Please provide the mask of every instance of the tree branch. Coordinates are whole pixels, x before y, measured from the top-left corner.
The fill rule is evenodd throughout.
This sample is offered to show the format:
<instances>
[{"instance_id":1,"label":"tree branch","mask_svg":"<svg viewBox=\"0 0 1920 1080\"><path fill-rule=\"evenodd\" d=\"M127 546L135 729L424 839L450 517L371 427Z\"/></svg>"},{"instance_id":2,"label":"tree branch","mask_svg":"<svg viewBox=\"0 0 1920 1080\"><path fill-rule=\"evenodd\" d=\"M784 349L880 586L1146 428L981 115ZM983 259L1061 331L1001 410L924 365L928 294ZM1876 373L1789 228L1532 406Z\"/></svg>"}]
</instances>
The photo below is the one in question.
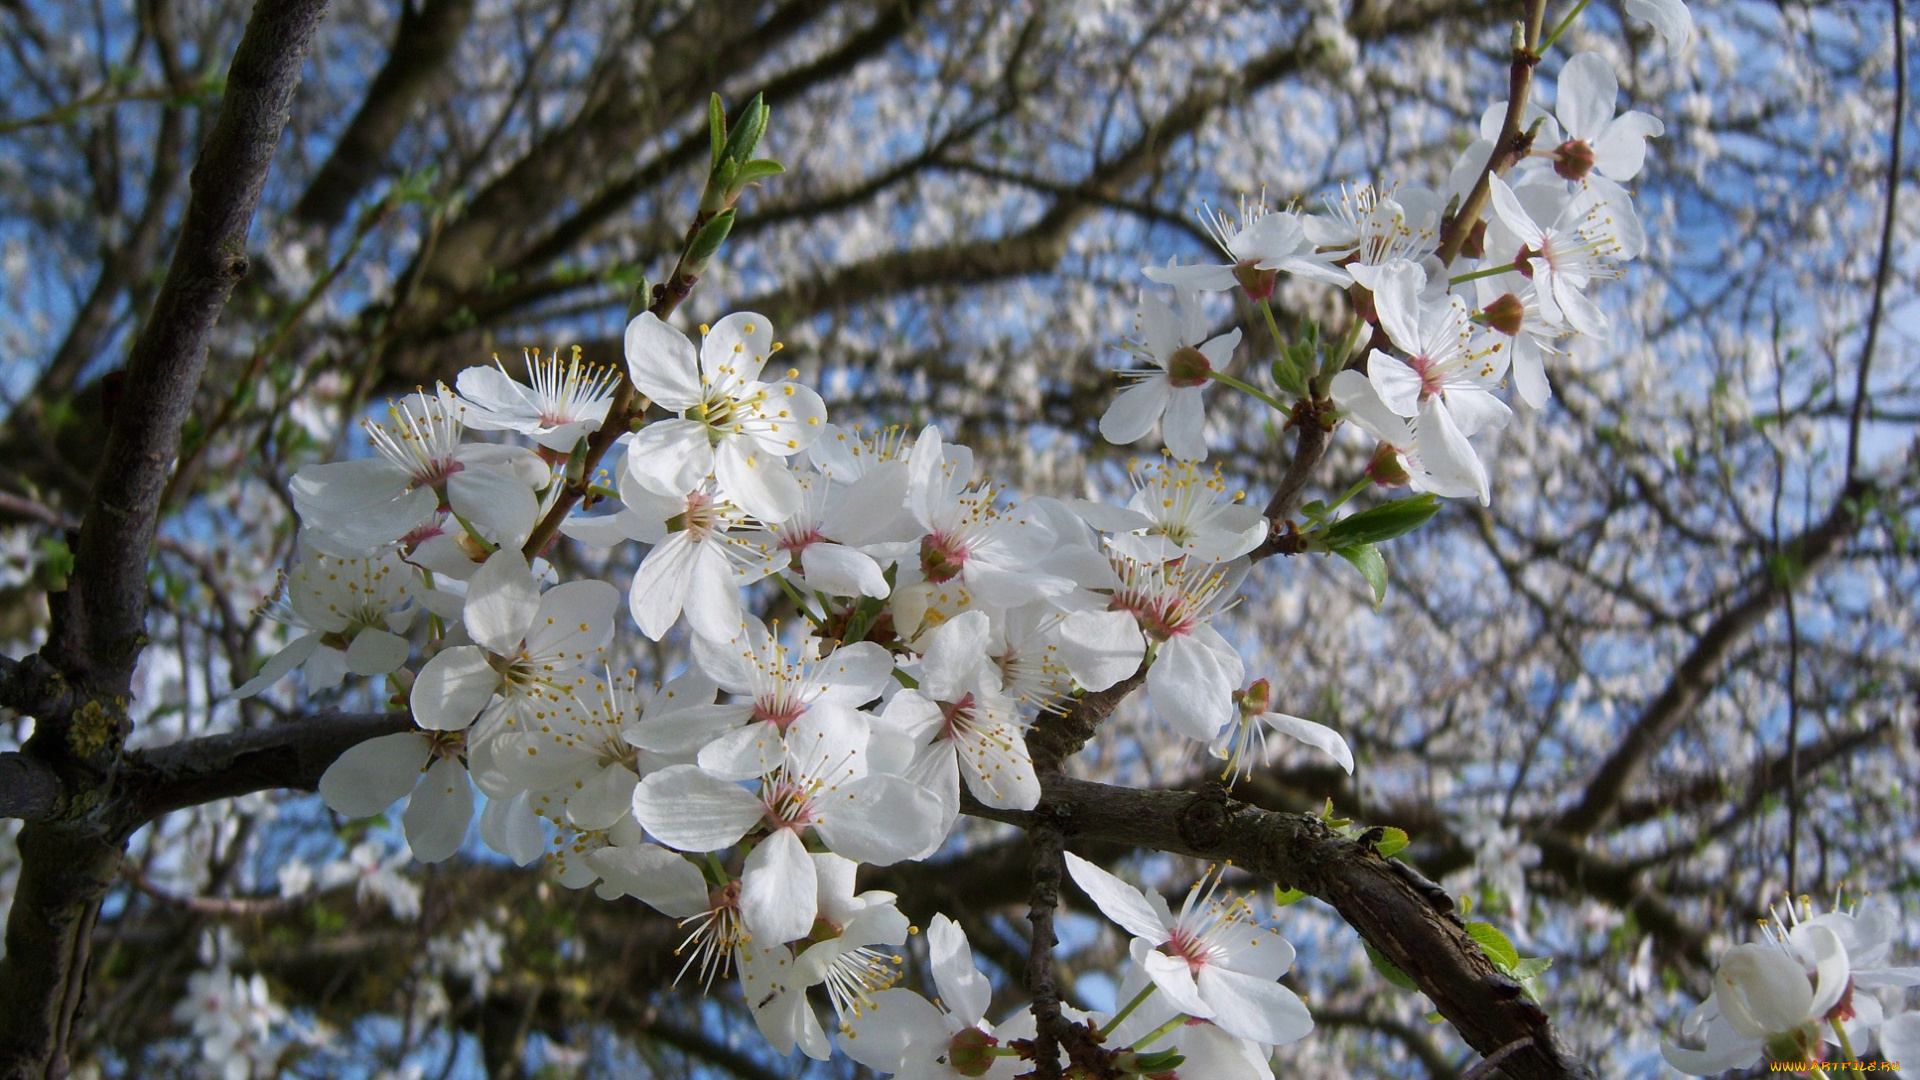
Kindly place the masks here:
<instances>
[{"instance_id":1,"label":"tree branch","mask_svg":"<svg viewBox=\"0 0 1920 1080\"><path fill-rule=\"evenodd\" d=\"M355 198L387 167L387 156L404 125L421 103L430 99L473 15L476 0L427 0L423 5L402 4L393 43L385 63L371 82L359 108L295 206L291 216L306 224L331 228L340 223Z\"/></svg>"},{"instance_id":2,"label":"tree branch","mask_svg":"<svg viewBox=\"0 0 1920 1080\"><path fill-rule=\"evenodd\" d=\"M169 272L126 366L125 407L108 431L103 463L94 481L79 536L69 590L50 598L53 622L43 660L80 696L66 708L36 714L36 730L23 751L51 767L70 788L62 821L28 825L19 836L21 868L0 968L0 1077L65 1077L72 1028L84 995L92 929L102 897L116 880L125 837L113 788L134 664L145 641L149 552L157 526L162 493L206 360L212 328L247 265L244 242L326 0L259 0L236 50L219 114L192 173L192 194Z\"/></svg>"},{"instance_id":3,"label":"tree branch","mask_svg":"<svg viewBox=\"0 0 1920 1080\"><path fill-rule=\"evenodd\" d=\"M57 620L49 651L58 666L112 693L125 693L143 637L149 548L157 525L160 496L205 364L213 327L238 281L247 273L246 237L296 90L310 41L324 13L326 0L260 0L236 49L219 115L194 167L190 201L168 274L127 362L123 397L131 406L120 411L108 433L102 466L94 482L75 554L72 583L77 621Z\"/></svg>"},{"instance_id":4,"label":"tree branch","mask_svg":"<svg viewBox=\"0 0 1920 1080\"><path fill-rule=\"evenodd\" d=\"M1865 482L1849 481L1825 519L1782 547L1785 566L1760 568L1749 594L1714 620L1696 641L1658 696L1650 702L1588 784L1582 798L1556 821L1554 830L1576 836L1588 834L1605 823L1651 758L1715 685L1721 668L1739 641L1761 624L1788 592L1833 557L1858 529L1860 500L1872 490Z\"/></svg>"},{"instance_id":5,"label":"tree branch","mask_svg":"<svg viewBox=\"0 0 1920 1080\"><path fill-rule=\"evenodd\" d=\"M1330 904L1366 941L1415 981L1473 1049L1489 1057L1526 1038L1533 1041L1504 1060L1503 1067L1516 1080L1563 1080L1593 1077L1590 1070L1571 1056L1556 1036L1545 1012L1512 979L1497 972L1464 927L1449 897L1403 865L1380 857L1367 842L1341 837L1314 816L1273 814L1224 797L1218 789L1206 792L1143 791L1042 774L1043 798L1033 811L988 808L963 794L963 809L968 814L1030 828L1042 815L1058 822L1070 838L1105 840L1200 858L1232 860L1234 865L1282 886L1299 888Z\"/></svg>"}]
</instances>

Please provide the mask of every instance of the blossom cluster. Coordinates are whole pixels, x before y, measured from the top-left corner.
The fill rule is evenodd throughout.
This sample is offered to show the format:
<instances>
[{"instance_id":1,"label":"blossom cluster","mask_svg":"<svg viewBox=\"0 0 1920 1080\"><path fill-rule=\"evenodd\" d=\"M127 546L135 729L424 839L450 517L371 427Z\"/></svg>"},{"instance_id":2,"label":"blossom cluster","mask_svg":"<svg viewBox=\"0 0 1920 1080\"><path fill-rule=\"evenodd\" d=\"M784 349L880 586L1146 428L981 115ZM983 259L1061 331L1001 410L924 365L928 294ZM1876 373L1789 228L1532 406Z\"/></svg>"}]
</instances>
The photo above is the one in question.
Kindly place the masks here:
<instances>
[{"instance_id":1,"label":"blossom cluster","mask_svg":"<svg viewBox=\"0 0 1920 1080\"><path fill-rule=\"evenodd\" d=\"M684 625L692 663L660 687L609 665L622 591L604 580L554 582L551 566L520 551L565 484L576 444L604 423L616 377L554 357L531 360L526 384L484 367L399 403L367 429L378 458L306 467L293 478L303 551L272 610L299 633L238 694L254 694L302 666L312 687L383 675L405 690L416 729L366 741L345 752L320 779L326 805L351 818L379 814L404 797L403 829L417 859L445 860L466 842L479 789L481 840L520 864L547 857L565 886L636 897L688 925L686 969L704 982L735 973L773 1047L826 1057L832 1046L805 993L823 983L845 1026L893 983L909 928L888 894L854 891L855 868L926 857L941 848L968 796L994 808L1032 809L1042 794L1026 731L1084 694L1138 675L1163 723L1241 766L1281 731L1352 765L1351 752L1331 728L1271 711L1269 682L1253 680L1219 624L1269 524L1219 473L1176 458L1130 466L1131 496L1124 505L1004 496L938 428L860 432L831 424L820 396L794 378L763 379L778 345L764 316L737 312L704 329L699 346L650 313L629 324L625 378L668 414L619 438L622 453L591 511L570 514L559 531L587 547L645 546L625 593L632 624L655 641ZM785 625L761 621L754 601L777 595L794 609ZM473 440L474 431L515 431L533 447ZM414 669L411 633L425 626L424 659Z\"/></svg>"},{"instance_id":2,"label":"blossom cluster","mask_svg":"<svg viewBox=\"0 0 1920 1080\"><path fill-rule=\"evenodd\" d=\"M1846 1062L1868 1047L1877 1032L1882 1056L1892 1063L1920 1058L1920 1014L1905 1011L1889 1017L1875 991L1895 993L1920 984L1920 967L1889 965L1887 960L1898 922L1889 908L1872 903L1814 914L1809 901L1787 898L1786 913L1762 924L1765 940L1736 945L1721 956L1710 995L1685 1018L1683 1035L1704 1045L1697 1049L1667 1041L1661 1048L1668 1063L1683 1072L1704 1076L1751 1067L1763 1060L1782 1064L1828 1062L1837 1046Z\"/></svg>"},{"instance_id":3,"label":"blossom cluster","mask_svg":"<svg viewBox=\"0 0 1920 1080\"><path fill-rule=\"evenodd\" d=\"M1364 359L1338 352L1320 372L1340 413L1380 442L1368 473L1379 485L1489 502L1490 477L1471 437L1507 426L1512 410L1497 394L1510 382L1523 403L1539 409L1551 395L1547 364L1570 356L1580 341L1605 342L1609 320L1588 293L1594 282L1616 278L1646 247L1645 231L1626 188L1646 160L1646 139L1665 130L1659 120L1637 110L1615 115L1618 81L1605 57L1588 51L1569 58L1559 73L1555 114L1528 105L1534 148L1506 177L1488 174L1488 205L1479 221L1457 217L1495 150L1507 106L1492 107L1440 191L1410 184L1366 184L1342 190L1319 214L1244 203L1237 218L1208 210L1202 215L1229 263L1147 267L1147 278L1175 289L1172 304L1152 295L1142 297L1140 363L1122 372L1133 380L1103 416L1101 431L1123 444L1144 437L1158 420L1165 444L1177 459L1206 458L1202 389L1226 367L1240 338L1237 330L1207 339L1199 293L1238 290L1255 303L1267 304L1283 274L1348 289L1358 327L1370 324L1378 330ZM1465 237L1442 258L1447 229Z\"/></svg>"},{"instance_id":4,"label":"blossom cluster","mask_svg":"<svg viewBox=\"0 0 1920 1080\"><path fill-rule=\"evenodd\" d=\"M377 457L303 467L290 485L302 523L299 554L273 613L299 633L236 693L257 694L300 667L312 689L381 676L406 698L416 728L352 747L320 779L322 799L343 816L372 817L407 799L402 824L414 857L431 863L458 853L475 821L484 844L522 866L546 858L565 887L636 898L683 923L683 971L706 985L734 977L771 1047L824 1059L834 1047L808 996L822 986L846 1054L878 1072L912 1076L1013 1076L1023 1022L988 1023L988 986L958 925L941 915L927 927L936 1001L896 986L911 927L890 893L855 888L857 868L928 858L943 847L965 805L1031 810L1043 793L1027 734L1070 712L1082 696L1138 679L1160 723L1243 770L1283 734L1354 768L1347 743L1331 728L1272 710L1274 686L1248 669L1225 618L1274 525L1207 458L1204 387L1218 381L1280 404L1232 374L1241 331L1214 334L1201 295L1234 289L1265 306L1286 274L1345 292L1355 316L1342 346L1296 362L1276 331L1278 386L1379 440L1363 482L1489 501L1490 475L1472 439L1508 424L1507 384L1536 409L1551 395L1548 369L1609 330L1591 291L1647 246L1628 190L1660 121L1617 108L1614 72L1598 53L1579 53L1559 68L1557 110L1525 115L1535 148L1502 177L1488 170L1507 108L1495 106L1442 189L1374 183L1341 190L1320 213L1255 205L1208 221L1228 263L1149 267L1134 358L1099 430L1121 444L1161 431L1163 458L1130 462L1125 504L1008 495L937 425L869 431L833 424L820 394L772 362L781 347L763 314L734 312L691 337L649 311L627 323L623 372L532 356L526 383L486 365L399 402L365 429ZM1269 1051L1312 1030L1306 1006L1279 982L1294 950L1215 880L1196 887L1180 910L1069 854L1071 877L1133 939L1118 1012L1085 1020L1144 1076L1188 1060L1196 1075L1266 1077ZM1669 1051L1692 1065L1734 1060L1836 1008L1834 957L1872 952L1862 934L1808 920L1769 953L1738 953L1694 1021L1708 1049ZM623 596L633 627L654 643L682 633L690 663L660 685L613 665L623 588L603 580L563 581L533 539L551 515L566 538L636 564ZM452 963L478 986L498 964L498 940L476 935ZM606 474L583 476L586 441L611 422L626 425ZM1628 2L1667 31L1685 31L1678 0ZM653 413L610 417L622 381ZM1789 956L1807 994L1772 1001Z\"/></svg>"}]
</instances>

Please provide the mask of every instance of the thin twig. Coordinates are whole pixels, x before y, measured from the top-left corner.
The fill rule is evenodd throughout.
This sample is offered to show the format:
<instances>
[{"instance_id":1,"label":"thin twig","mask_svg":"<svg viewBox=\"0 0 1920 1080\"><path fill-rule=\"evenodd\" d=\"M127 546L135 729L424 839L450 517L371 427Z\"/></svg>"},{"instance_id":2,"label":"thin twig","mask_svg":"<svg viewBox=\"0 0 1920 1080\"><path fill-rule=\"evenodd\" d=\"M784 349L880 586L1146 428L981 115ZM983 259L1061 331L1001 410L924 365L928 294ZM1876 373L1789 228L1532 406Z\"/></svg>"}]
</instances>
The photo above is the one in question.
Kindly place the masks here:
<instances>
[{"instance_id":1,"label":"thin twig","mask_svg":"<svg viewBox=\"0 0 1920 1080\"><path fill-rule=\"evenodd\" d=\"M1887 171L1887 189L1871 307L1857 368L1853 406L1850 413L1845 478L1851 483L1857 476L1860 435L1868 394L1868 379L1884 309L1884 298L1892 273L1891 253L1897 215L1897 198L1901 172L1905 105L1907 98L1906 58L1903 0L1892 0L1893 18L1892 32L1894 55L1894 100Z\"/></svg>"}]
</instances>

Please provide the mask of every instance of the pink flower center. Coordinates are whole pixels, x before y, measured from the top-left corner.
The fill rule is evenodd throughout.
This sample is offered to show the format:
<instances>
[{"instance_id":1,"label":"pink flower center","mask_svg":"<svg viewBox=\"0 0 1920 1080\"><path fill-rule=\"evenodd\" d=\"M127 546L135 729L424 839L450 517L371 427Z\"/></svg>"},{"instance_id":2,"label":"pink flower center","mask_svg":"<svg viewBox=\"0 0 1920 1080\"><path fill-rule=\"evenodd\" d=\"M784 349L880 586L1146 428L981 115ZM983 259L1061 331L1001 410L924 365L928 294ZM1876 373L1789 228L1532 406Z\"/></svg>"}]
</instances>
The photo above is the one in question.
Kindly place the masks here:
<instances>
[{"instance_id":1,"label":"pink flower center","mask_svg":"<svg viewBox=\"0 0 1920 1080\"><path fill-rule=\"evenodd\" d=\"M795 701L783 701L777 699L770 701L756 700L752 707L752 720L772 723L783 734L791 724L806 712L806 704Z\"/></svg>"},{"instance_id":2,"label":"pink flower center","mask_svg":"<svg viewBox=\"0 0 1920 1080\"><path fill-rule=\"evenodd\" d=\"M922 540L920 553L922 566L927 580L934 584L944 584L961 574L968 557L968 549L960 538L941 532L930 533Z\"/></svg>"},{"instance_id":3,"label":"pink flower center","mask_svg":"<svg viewBox=\"0 0 1920 1080\"><path fill-rule=\"evenodd\" d=\"M938 738L953 739L958 731L970 727L975 709L975 696L968 692L958 702L942 703L942 720Z\"/></svg>"},{"instance_id":4,"label":"pink flower center","mask_svg":"<svg viewBox=\"0 0 1920 1080\"><path fill-rule=\"evenodd\" d=\"M1135 617L1143 632L1155 641L1164 642L1174 637L1191 633L1199 621L1194 612L1178 594L1152 593L1137 593L1130 590L1123 590L1116 593L1109 606L1110 610L1126 611Z\"/></svg>"},{"instance_id":5,"label":"pink flower center","mask_svg":"<svg viewBox=\"0 0 1920 1080\"><path fill-rule=\"evenodd\" d=\"M1159 948L1167 954L1185 960L1195 976L1205 967L1215 962L1217 949L1202 938L1183 926L1176 926L1171 930L1169 939Z\"/></svg>"}]
</instances>

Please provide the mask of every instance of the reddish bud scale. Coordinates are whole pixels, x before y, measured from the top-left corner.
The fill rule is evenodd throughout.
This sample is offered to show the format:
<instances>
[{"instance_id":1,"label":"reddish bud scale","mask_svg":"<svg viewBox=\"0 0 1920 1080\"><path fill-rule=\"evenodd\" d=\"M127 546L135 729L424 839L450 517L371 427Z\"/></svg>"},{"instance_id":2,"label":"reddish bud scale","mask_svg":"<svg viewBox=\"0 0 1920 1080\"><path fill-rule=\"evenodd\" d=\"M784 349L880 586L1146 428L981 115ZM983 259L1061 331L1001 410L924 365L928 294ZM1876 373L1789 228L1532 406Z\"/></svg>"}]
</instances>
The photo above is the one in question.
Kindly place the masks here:
<instances>
[{"instance_id":1,"label":"reddish bud scale","mask_svg":"<svg viewBox=\"0 0 1920 1080\"><path fill-rule=\"evenodd\" d=\"M1348 289L1351 304L1356 317L1368 323L1378 325L1379 318L1373 295L1370 290L1356 283Z\"/></svg>"},{"instance_id":2,"label":"reddish bud scale","mask_svg":"<svg viewBox=\"0 0 1920 1080\"><path fill-rule=\"evenodd\" d=\"M1541 256L1542 252L1537 249L1523 245L1515 255L1514 270L1529 280L1534 279L1534 269L1531 261Z\"/></svg>"},{"instance_id":3,"label":"reddish bud scale","mask_svg":"<svg viewBox=\"0 0 1920 1080\"><path fill-rule=\"evenodd\" d=\"M1384 443L1378 444L1365 471L1378 486L1389 488L1405 486L1410 483L1411 475L1406 469L1397 449Z\"/></svg>"},{"instance_id":4,"label":"reddish bud scale","mask_svg":"<svg viewBox=\"0 0 1920 1080\"><path fill-rule=\"evenodd\" d=\"M1471 259L1479 259L1485 256L1485 240L1488 224L1485 219L1476 221L1469 230L1461 248L1461 255Z\"/></svg>"},{"instance_id":5,"label":"reddish bud scale","mask_svg":"<svg viewBox=\"0 0 1920 1080\"><path fill-rule=\"evenodd\" d=\"M1245 715L1257 715L1269 711L1271 700L1271 690L1269 681L1263 678L1255 681L1245 691L1235 691L1234 696L1240 711Z\"/></svg>"}]
</instances>

